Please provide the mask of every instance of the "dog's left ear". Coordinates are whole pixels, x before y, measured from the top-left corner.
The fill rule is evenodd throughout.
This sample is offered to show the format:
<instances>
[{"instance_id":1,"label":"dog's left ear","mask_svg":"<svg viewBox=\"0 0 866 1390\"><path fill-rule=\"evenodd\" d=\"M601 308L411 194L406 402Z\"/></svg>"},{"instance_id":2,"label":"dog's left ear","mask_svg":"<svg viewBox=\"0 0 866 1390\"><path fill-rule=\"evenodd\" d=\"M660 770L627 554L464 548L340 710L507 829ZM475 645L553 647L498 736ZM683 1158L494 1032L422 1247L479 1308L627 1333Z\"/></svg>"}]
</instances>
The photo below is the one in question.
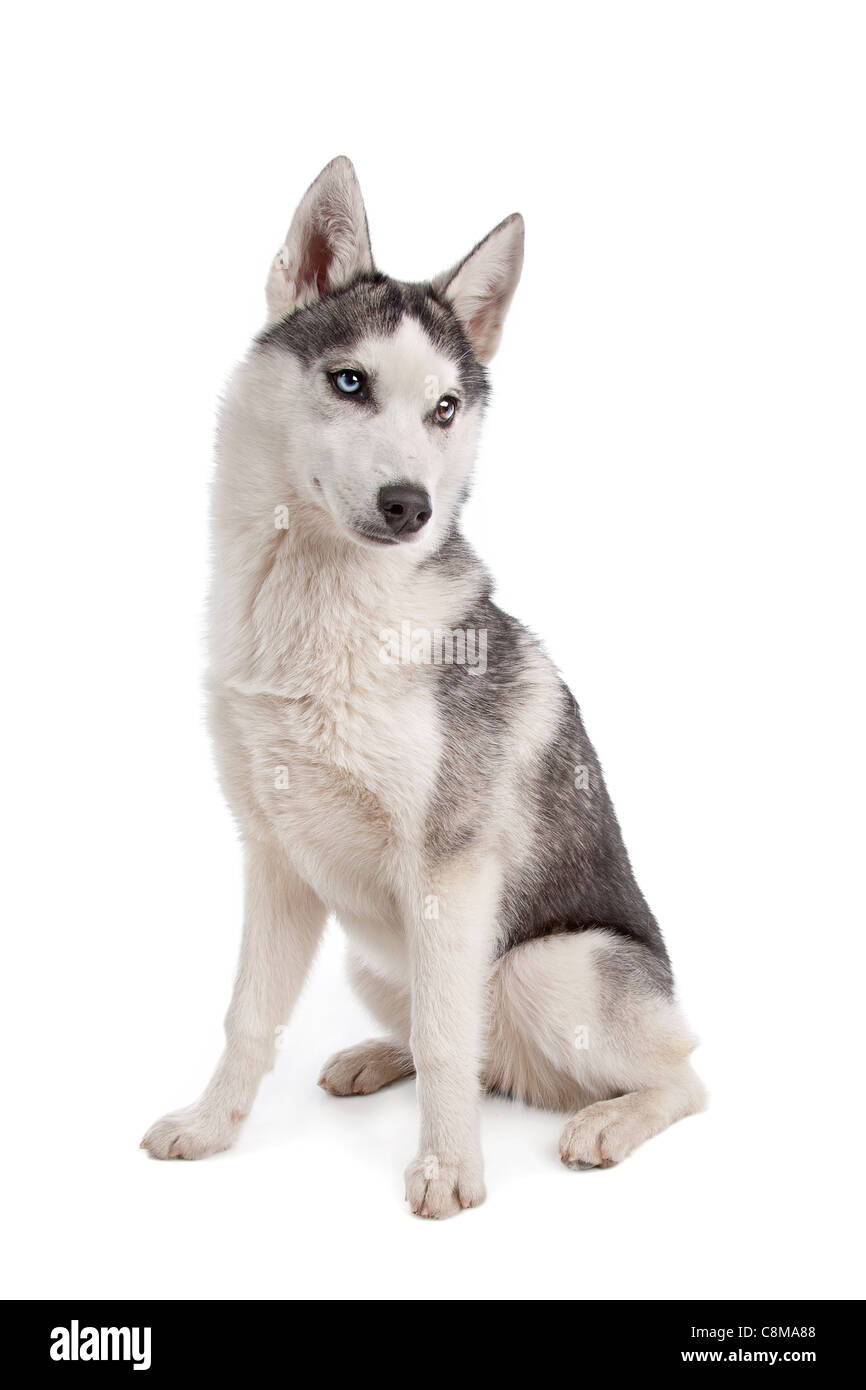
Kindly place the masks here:
<instances>
[{"instance_id":1,"label":"dog's left ear","mask_svg":"<svg viewBox=\"0 0 866 1390\"><path fill-rule=\"evenodd\" d=\"M374 270L366 216L358 181L351 160L340 155L329 163L307 191L295 214L285 241L273 263L266 286L269 321L275 321L348 283L358 275Z\"/></svg>"},{"instance_id":2,"label":"dog's left ear","mask_svg":"<svg viewBox=\"0 0 866 1390\"><path fill-rule=\"evenodd\" d=\"M477 357L481 363L487 363L494 355L499 345L504 320L519 280L523 263L524 223L521 214L515 213L501 223L454 269L434 281L434 287L450 300Z\"/></svg>"}]
</instances>

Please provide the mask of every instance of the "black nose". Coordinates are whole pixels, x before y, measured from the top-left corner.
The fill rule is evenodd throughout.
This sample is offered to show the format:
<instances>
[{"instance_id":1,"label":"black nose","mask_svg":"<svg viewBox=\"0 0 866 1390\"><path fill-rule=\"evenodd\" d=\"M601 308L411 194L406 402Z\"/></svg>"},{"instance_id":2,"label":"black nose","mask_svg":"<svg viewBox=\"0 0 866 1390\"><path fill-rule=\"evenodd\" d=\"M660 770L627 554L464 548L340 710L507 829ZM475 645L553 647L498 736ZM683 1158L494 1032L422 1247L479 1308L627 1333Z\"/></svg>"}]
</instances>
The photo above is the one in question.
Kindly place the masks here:
<instances>
[{"instance_id":1,"label":"black nose","mask_svg":"<svg viewBox=\"0 0 866 1390\"><path fill-rule=\"evenodd\" d=\"M432 505L429 495L420 488L399 485L382 487L378 495L378 507L390 531L396 536L407 536L417 532L425 526L432 514Z\"/></svg>"}]
</instances>

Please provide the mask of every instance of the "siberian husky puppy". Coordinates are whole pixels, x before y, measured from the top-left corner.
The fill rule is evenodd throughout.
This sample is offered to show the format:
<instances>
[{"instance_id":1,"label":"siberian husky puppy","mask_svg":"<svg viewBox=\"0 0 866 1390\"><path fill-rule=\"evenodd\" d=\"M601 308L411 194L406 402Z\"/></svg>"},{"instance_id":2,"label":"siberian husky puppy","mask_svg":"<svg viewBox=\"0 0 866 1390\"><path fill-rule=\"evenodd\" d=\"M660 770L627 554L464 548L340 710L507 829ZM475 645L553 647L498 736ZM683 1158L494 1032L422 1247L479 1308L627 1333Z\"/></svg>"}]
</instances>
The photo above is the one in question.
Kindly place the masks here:
<instances>
[{"instance_id":1,"label":"siberian husky puppy","mask_svg":"<svg viewBox=\"0 0 866 1390\"><path fill-rule=\"evenodd\" d=\"M426 283L398 283L374 266L362 196L350 161L337 157L304 195L267 281L268 322L229 384L220 422L213 513L215 567L210 608L212 726L224 788L244 840L246 900L240 963L226 1022L226 1048L200 1100L154 1123L142 1143L156 1158L201 1158L228 1147L237 1135L307 974L329 914L335 914L348 936L351 980L384 1032L327 1060L319 1084L336 1096L363 1095L415 1074L420 1121L418 1148L406 1171L406 1197L414 1213L437 1219L480 1203L485 1194L478 1123L485 1087L569 1115L558 1146L568 1167L605 1167L623 1160L641 1142L704 1105L704 1091L688 1060L695 1042L674 999L670 964L658 925L636 884L598 762L574 699L533 636L491 601L491 580L458 529L488 394L487 372L522 268L524 223L517 213L500 224L456 267Z\"/></svg>"}]
</instances>

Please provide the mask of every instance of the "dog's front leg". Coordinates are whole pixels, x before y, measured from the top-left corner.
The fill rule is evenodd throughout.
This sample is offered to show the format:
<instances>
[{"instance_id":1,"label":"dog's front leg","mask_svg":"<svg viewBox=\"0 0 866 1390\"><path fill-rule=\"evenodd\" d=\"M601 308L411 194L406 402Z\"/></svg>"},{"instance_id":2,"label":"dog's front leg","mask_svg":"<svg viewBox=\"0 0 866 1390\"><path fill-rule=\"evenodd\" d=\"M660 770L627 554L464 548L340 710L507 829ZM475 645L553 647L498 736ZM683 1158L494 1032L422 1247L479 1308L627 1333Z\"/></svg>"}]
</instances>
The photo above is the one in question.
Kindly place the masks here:
<instances>
[{"instance_id":1,"label":"dog's front leg","mask_svg":"<svg viewBox=\"0 0 866 1390\"><path fill-rule=\"evenodd\" d=\"M413 1213L439 1219L481 1202L485 1195L480 1139L480 1068L486 1021L487 988L501 881L500 868L492 859L463 855L422 894L415 910L409 913L409 940L412 981L411 1047L416 1069L420 1124L419 1152L406 1171L406 1196Z\"/></svg>"},{"instance_id":2,"label":"dog's front leg","mask_svg":"<svg viewBox=\"0 0 866 1390\"><path fill-rule=\"evenodd\" d=\"M240 960L231 1003L225 1021L226 1045L214 1074L200 1099L187 1109L171 1113L154 1123L141 1144L157 1158L201 1158L230 1146L250 1108L264 1073L273 1066L279 1026L286 1022L306 976L326 919L326 909L310 888L299 879L279 846L251 840L246 846L245 915Z\"/></svg>"}]
</instances>

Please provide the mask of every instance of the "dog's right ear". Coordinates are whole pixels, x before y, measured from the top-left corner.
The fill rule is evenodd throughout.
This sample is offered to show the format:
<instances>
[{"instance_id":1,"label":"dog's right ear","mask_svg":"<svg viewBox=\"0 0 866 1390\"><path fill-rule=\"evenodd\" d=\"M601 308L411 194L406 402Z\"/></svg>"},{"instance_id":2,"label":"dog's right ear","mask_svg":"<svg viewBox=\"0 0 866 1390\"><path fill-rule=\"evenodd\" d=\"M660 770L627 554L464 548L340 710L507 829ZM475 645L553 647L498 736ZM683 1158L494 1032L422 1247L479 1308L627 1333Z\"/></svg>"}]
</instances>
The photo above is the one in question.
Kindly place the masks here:
<instances>
[{"instance_id":1,"label":"dog's right ear","mask_svg":"<svg viewBox=\"0 0 866 1390\"><path fill-rule=\"evenodd\" d=\"M340 155L329 163L307 191L295 214L285 241L273 263L266 286L269 322L273 322L345 285L357 276L374 270L364 205L358 181L351 160Z\"/></svg>"}]
</instances>

